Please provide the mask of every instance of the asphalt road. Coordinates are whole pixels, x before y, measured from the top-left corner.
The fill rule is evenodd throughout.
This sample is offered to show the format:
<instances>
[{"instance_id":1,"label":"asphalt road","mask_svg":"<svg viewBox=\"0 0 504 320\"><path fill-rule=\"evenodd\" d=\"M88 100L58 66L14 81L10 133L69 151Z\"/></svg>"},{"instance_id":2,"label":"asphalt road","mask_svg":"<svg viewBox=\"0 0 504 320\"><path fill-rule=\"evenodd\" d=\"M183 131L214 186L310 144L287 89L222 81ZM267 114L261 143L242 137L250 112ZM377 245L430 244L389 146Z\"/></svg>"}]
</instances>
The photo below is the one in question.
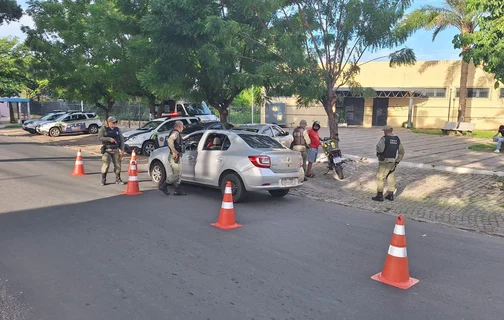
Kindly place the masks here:
<instances>
[{"instance_id":1,"label":"asphalt road","mask_svg":"<svg viewBox=\"0 0 504 320\"><path fill-rule=\"evenodd\" d=\"M237 220L244 228L224 232L209 225L217 219L222 198L217 190L187 186L188 197L167 197L153 189L149 181L141 181L142 196L121 196L124 186L99 186L99 161L96 157L84 158L87 177L70 177L76 153L68 149L19 142L14 138L0 137L0 320L46 319L50 320L97 319L204 319L229 320L254 319L388 319L496 319L504 319L504 239L475 234L437 225L406 221L410 274L421 281L406 292L374 281L369 278L381 270L396 218L291 196L276 201L267 194L254 194L248 202L235 205ZM149 180L144 172L139 179Z\"/></svg>"}]
</instances>

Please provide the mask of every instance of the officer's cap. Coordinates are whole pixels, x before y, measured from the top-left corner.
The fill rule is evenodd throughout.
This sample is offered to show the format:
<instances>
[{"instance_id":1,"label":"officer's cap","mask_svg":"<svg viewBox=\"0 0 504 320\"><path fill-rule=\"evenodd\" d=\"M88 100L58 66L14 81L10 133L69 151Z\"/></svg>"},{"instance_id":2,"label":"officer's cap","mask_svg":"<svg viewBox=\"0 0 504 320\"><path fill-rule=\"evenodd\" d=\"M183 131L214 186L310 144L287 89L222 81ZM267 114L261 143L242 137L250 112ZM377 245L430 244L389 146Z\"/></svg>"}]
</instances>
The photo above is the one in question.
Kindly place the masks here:
<instances>
[{"instance_id":1,"label":"officer's cap","mask_svg":"<svg viewBox=\"0 0 504 320\"><path fill-rule=\"evenodd\" d=\"M115 117L111 116L107 119L108 122L117 123L117 119Z\"/></svg>"},{"instance_id":2,"label":"officer's cap","mask_svg":"<svg viewBox=\"0 0 504 320\"><path fill-rule=\"evenodd\" d=\"M382 131L386 131L393 130L393 127L389 125L385 125L382 130Z\"/></svg>"}]
</instances>

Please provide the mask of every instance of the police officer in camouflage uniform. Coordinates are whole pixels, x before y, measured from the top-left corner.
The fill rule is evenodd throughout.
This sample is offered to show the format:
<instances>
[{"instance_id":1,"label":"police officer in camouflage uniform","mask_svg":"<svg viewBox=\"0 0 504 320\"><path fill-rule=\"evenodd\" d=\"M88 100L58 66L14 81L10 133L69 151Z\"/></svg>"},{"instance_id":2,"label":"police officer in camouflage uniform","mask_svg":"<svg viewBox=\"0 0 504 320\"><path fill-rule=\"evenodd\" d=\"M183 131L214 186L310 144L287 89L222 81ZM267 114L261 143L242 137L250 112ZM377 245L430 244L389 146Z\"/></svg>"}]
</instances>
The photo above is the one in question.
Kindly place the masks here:
<instances>
[{"instance_id":1,"label":"police officer in camouflage uniform","mask_svg":"<svg viewBox=\"0 0 504 320\"><path fill-rule=\"evenodd\" d=\"M393 201L394 199L394 194L396 190L395 181L395 169L404 156L405 150L398 137L393 134L393 129L390 125L386 125L382 130L384 131L384 136L379 141L376 147L379 163L377 177L376 175L377 183L377 195L371 199L377 201L384 201L383 190L384 192L384 180L388 179L388 193L384 198Z\"/></svg>"},{"instance_id":2,"label":"police officer in camouflage uniform","mask_svg":"<svg viewBox=\"0 0 504 320\"><path fill-rule=\"evenodd\" d=\"M306 128L307 124L306 120L301 120L298 127L294 129L293 134L293 141L291 147L292 150L300 152L302 156L304 173L306 173L307 167L306 168L307 154L307 149L311 142L308 134ZM305 182L308 179L304 178Z\"/></svg>"},{"instance_id":3,"label":"police officer in camouflage uniform","mask_svg":"<svg viewBox=\"0 0 504 320\"><path fill-rule=\"evenodd\" d=\"M101 184L106 186L106 176L112 159L114 166L114 170L116 177L115 184L125 184L122 180L120 175L121 171L121 156L124 155L124 140L120 129L116 126L117 120L113 117L108 117L106 125L101 127L98 134L98 138L102 143L101 154L102 152L102 167L101 171L102 175Z\"/></svg>"},{"instance_id":4,"label":"police officer in camouflage uniform","mask_svg":"<svg viewBox=\"0 0 504 320\"><path fill-rule=\"evenodd\" d=\"M168 146L171 152L169 156L169 164L172 171L172 176L160 185L159 189L168 196L170 194L167 188L168 185L173 185L175 189L174 195L180 196L184 196L187 194L180 190L181 178L181 165L183 150L183 143L181 133L184 127L183 123L180 121L176 121L174 125L174 129L170 133L167 139L168 141Z\"/></svg>"}]
</instances>

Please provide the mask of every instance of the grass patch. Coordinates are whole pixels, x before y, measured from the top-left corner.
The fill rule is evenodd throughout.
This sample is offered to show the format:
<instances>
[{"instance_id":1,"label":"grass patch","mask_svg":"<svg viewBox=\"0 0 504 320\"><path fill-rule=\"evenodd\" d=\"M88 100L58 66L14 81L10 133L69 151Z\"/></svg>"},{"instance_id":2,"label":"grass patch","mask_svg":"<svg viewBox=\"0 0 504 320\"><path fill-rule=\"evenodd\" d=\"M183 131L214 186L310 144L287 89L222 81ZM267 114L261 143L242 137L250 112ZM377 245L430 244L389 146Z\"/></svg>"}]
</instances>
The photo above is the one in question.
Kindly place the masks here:
<instances>
[{"instance_id":1,"label":"grass patch","mask_svg":"<svg viewBox=\"0 0 504 320\"><path fill-rule=\"evenodd\" d=\"M488 139L492 139L493 137L496 133L495 131L474 131L471 137L476 138ZM412 129L412 132L422 134L437 135L441 135L442 133L440 129Z\"/></svg>"},{"instance_id":2,"label":"grass patch","mask_svg":"<svg viewBox=\"0 0 504 320\"><path fill-rule=\"evenodd\" d=\"M482 152L493 152L496 148L496 144L486 143L488 144L479 144L471 145L468 149L473 151Z\"/></svg>"},{"instance_id":3,"label":"grass patch","mask_svg":"<svg viewBox=\"0 0 504 320\"><path fill-rule=\"evenodd\" d=\"M7 125L3 128L6 129L18 129L22 127L22 125L20 124L10 124L8 125Z\"/></svg>"}]
</instances>

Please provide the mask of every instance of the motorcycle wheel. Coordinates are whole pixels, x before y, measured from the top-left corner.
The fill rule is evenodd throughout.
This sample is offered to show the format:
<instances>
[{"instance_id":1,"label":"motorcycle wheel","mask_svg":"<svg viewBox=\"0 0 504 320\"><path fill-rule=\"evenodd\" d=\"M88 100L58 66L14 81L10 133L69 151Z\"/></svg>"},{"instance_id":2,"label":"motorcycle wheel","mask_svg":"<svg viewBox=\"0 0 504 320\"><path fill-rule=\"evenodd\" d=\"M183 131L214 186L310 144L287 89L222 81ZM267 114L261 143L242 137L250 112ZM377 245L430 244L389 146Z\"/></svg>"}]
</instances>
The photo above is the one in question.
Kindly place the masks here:
<instances>
[{"instance_id":1,"label":"motorcycle wheel","mask_svg":"<svg viewBox=\"0 0 504 320\"><path fill-rule=\"evenodd\" d=\"M343 180L344 178L343 169L341 165L342 164L338 164L333 167L334 174L338 177L339 180Z\"/></svg>"}]
</instances>

